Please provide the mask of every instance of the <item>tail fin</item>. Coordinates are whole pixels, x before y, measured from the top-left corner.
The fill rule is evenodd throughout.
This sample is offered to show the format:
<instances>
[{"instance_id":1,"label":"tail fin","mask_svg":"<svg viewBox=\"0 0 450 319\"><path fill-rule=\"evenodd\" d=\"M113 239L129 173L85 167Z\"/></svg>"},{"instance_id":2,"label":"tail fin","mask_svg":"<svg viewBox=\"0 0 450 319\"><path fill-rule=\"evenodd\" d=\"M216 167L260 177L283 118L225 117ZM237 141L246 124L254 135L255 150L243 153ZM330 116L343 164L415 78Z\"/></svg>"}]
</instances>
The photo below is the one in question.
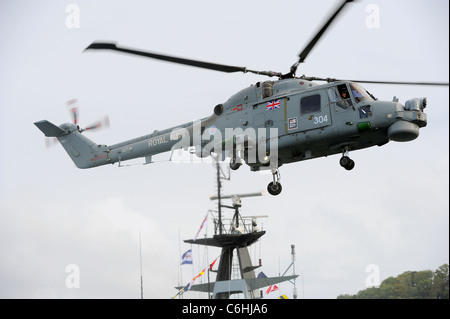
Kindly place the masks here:
<instances>
[{"instance_id":1,"label":"tail fin","mask_svg":"<svg viewBox=\"0 0 450 319\"><path fill-rule=\"evenodd\" d=\"M59 127L45 120L33 123L48 137L56 137L78 168L91 168L109 163L108 154L109 150L106 145L98 145L80 133L77 126L74 124L64 124Z\"/></svg>"},{"instance_id":2,"label":"tail fin","mask_svg":"<svg viewBox=\"0 0 450 319\"><path fill-rule=\"evenodd\" d=\"M66 134L66 130L63 129L57 126L46 120L42 120L34 123L47 137L57 137Z\"/></svg>"}]
</instances>

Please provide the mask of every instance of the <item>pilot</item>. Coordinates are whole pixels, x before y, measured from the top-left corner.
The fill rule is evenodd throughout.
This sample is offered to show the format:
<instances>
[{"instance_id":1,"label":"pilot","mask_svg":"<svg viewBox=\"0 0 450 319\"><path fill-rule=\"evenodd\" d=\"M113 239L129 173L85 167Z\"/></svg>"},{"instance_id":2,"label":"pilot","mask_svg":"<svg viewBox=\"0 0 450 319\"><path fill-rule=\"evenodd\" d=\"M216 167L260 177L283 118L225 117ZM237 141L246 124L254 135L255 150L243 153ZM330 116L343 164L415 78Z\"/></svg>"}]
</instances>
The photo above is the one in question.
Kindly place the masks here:
<instances>
[{"instance_id":1,"label":"pilot","mask_svg":"<svg viewBox=\"0 0 450 319\"><path fill-rule=\"evenodd\" d=\"M340 95L342 99L342 101L340 101L336 104L339 106L345 109L351 106L352 106L351 99L350 101L350 96L346 88L341 86L339 87L338 87Z\"/></svg>"},{"instance_id":2,"label":"pilot","mask_svg":"<svg viewBox=\"0 0 450 319\"><path fill-rule=\"evenodd\" d=\"M341 98L344 100L349 98L349 94L348 94L347 90L343 89L345 90L341 90Z\"/></svg>"}]
</instances>

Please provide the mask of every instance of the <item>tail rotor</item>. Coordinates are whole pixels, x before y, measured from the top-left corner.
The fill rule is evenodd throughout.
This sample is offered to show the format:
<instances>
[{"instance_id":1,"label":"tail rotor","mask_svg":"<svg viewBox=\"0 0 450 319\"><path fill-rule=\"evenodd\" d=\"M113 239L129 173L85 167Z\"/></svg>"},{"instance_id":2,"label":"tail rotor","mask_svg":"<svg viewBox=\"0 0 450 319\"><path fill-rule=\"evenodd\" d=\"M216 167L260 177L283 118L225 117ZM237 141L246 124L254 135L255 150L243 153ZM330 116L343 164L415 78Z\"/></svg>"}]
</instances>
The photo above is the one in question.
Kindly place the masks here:
<instances>
[{"instance_id":1,"label":"tail rotor","mask_svg":"<svg viewBox=\"0 0 450 319\"><path fill-rule=\"evenodd\" d=\"M97 131L102 129L109 128L110 124L109 117L106 115L101 119L84 128L80 128L78 118L79 120L79 114L78 99L74 98L66 102L66 105L71 116L72 123L76 125L77 130L81 133L85 131L93 131L97 130ZM51 137L46 137L45 142L47 149L59 143L58 138L53 136Z\"/></svg>"},{"instance_id":2,"label":"tail rotor","mask_svg":"<svg viewBox=\"0 0 450 319\"><path fill-rule=\"evenodd\" d=\"M78 126L78 129L80 133L87 131L97 130L105 128L109 128L110 123L109 118L107 115L100 120L84 128L80 128L78 124L79 114L78 100L75 98L70 100L66 103L66 104L72 117L72 122Z\"/></svg>"}]
</instances>

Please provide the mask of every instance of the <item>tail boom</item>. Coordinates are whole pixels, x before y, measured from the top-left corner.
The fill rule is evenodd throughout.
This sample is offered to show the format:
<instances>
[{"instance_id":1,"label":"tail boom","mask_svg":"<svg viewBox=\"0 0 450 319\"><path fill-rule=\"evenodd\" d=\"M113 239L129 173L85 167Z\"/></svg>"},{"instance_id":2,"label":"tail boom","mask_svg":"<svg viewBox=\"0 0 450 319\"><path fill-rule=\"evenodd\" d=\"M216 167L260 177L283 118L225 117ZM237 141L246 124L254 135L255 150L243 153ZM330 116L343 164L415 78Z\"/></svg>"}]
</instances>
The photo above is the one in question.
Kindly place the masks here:
<instances>
[{"instance_id":1,"label":"tail boom","mask_svg":"<svg viewBox=\"0 0 450 319\"><path fill-rule=\"evenodd\" d=\"M90 168L108 164L113 164L119 162L137 158L149 156L170 151L180 142L178 134L174 137L171 129L158 132L109 146L97 144L83 135L75 124L66 123L59 127L45 120L33 123L48 137L56 137L77 167L81 169ZM186 141L188 145L191 141Z\"/></svg>"}]
</instances>

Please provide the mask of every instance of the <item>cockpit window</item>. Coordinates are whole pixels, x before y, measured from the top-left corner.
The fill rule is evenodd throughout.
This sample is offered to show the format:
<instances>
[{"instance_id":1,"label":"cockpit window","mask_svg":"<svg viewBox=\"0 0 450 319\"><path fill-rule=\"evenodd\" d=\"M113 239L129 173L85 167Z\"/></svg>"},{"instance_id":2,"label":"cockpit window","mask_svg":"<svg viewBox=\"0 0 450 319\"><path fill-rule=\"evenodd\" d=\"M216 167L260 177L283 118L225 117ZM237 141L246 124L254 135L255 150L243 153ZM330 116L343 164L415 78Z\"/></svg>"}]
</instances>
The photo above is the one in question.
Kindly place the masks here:
<instances>
[{"instance_id":1,"label":"cockpit window","mask_svg":"<svg viewBox=\"0 0 450 319\"><path fill-rule=\"evenodd\" d=\"M371 96L364 88L359 85L354 83L350 83L350 87L354 98L356 103L358 103L365 100L374 100Z\"/></svg>"},{"instance_id":2,"label":"cockpit window","mask_svg":"<svg viewBox=\"0 0 450 319\"><path fill-rule=\"evenodd\" d=\"M342 110L343 109L345 110L352 106L353 106L346 84L342 84L328 88L328 93L331 103L333 103L337 106L336 111Z\"/></svg>"}]
</instances>

